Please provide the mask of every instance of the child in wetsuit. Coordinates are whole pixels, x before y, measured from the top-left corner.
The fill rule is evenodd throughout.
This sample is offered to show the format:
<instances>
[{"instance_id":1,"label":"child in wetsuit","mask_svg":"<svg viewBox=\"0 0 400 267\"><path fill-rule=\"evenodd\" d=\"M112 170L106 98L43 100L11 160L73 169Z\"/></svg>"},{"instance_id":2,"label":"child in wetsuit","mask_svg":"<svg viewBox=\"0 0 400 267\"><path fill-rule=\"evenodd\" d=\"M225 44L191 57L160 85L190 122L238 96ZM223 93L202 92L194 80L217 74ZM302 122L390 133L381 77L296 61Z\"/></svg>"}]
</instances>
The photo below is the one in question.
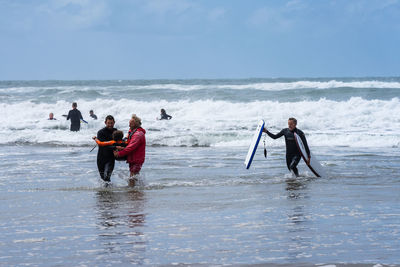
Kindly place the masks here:
<instances>
[{"instance_id":1,"label":"child in wetsuit","mask_svg":"<svg viewBox=\"0 0 400 267\"><path fill-rule=\"evenodd\" d=\"M127 146L127 142L123 140L123 132L119 130L117 130L113 132L112 135L113 140L109 141L103 141L103 142L98 140L97 137L93 137L93 138L97 144L97 145L102 147L105 146L110 146L114 151L118 145L119 146L125 147ZM118 158L115 160L126 160L126 157L122 158Z\"/></svg>"}]
</instances>

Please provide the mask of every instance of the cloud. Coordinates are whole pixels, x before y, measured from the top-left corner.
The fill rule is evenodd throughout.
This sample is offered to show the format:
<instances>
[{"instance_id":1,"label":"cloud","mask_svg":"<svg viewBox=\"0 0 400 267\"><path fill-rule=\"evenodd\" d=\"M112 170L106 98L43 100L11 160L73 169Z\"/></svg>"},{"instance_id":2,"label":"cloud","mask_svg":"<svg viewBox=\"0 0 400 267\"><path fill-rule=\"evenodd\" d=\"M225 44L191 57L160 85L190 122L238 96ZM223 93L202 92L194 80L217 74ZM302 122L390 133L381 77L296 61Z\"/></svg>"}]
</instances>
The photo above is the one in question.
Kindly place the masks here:
<instances>
[{"instance_id":1,"label":"cloud","mask_svg":"<svg viewBox=\"0 0 400 267\"><path fill-rule=\"evenodd\" d=\"M272 31L286 31L294 29L297 25L307 19L312 20L313 18L308 16L313 12L315 8L314 6L319 5L315 1L311 6L310 1L304 0L291 0L289 1L278 1L275 3L268 3L261 7L255 10L250 15L247 21L247 25L257 28L266 28Z\"/></svg>"},{"instance_id":2,"label":"cloud","mask_svg":"<svg viewBox=\"0 0 400 267\"><path fill-rule=\"evenodd\" d=\"M304 7L306 3L304 1L300 0L290 0L292 1L288 1L285 6L288 8L295 9L300 9L304 8Z\"/></svg>"},{"instance_id":3,"label":"cloud","mask_svg":"<svg viewBox=\"0 0 400 267\"><path fill-rule=\"evenodd\" d=\"M368 1L362 0L351 0L353 1L341 0L311 1L307 0L291 0L272 3L270 2L252 12L248 18L247 25L252 28L267 31L282 32L307 30L311 32L320 30L326 32L343 32L358 31L366 27L373 27L377 29L382 29L387 28L396 29L396 25L400 25L398 18L400 17L400 0L372 0Z\"/></svg>"},{"instance_id":4,"label":"cloud","mask_svg":"<svg viewBox=\"0 0 400 267\"><path fill-rule=\"evenodd\" d=\"M55 1L47 0L45 1L0 1L0 26L1 30L11 32L41 31L54 30L77 30L93 28L106 23L107 19L110 14L106 0L59 0Z\"/></svg>"},{"instance_id":5,"label":"cloud","mask_svg":"<svg viewBox=\"0 0 400 267\"><path fill-rule=\"evenodd\" d=\"M191 9L193 9L197 7L193 2L190 2L186 0L148 0L150 1L145 1L145 3L144 10L149 13L155 14L159 16L163 16L171 14L175 15L179 15L184 13Z\"/></svg>"},{"instance_id":6,"label":"cloud","mask_svg":"<svg viewBox=\"0 0 400 267\"><path fill-rule=\"evenodd\" d=\"M103 23L109 15L108 7L106 1L102 0L61 0L59 1L49 1L37 7L36 11L38 15L47 17L48 20L56 27L60 27L70 29L85 29L93 27Z\"/></svg>"},{"instance_id":7,"label":"cloud","mask_svg":"<svg viewBox=\"0 0 400 267\"><path fill-rule=\"evenodd\" d=\"M208 20L211 21L217 21L225 17L226 13L226 12L225 8L219 7L211 9L208 13Z\"/></svg>"},{"instance_id":8,"label":"cloud","mask_svg":"<svg viewBox=\"0 0 400 267\"><path fill-rule=\"evenodd\" d=\"M286 15L283 10L279 8L268 7L264 7L256 10L251 14L247 22L247 24L253 27L260 28L267 28L271 30L275 30L277 31L290 29L293 23L289 16Z\"/></svg>"}]
</instances>

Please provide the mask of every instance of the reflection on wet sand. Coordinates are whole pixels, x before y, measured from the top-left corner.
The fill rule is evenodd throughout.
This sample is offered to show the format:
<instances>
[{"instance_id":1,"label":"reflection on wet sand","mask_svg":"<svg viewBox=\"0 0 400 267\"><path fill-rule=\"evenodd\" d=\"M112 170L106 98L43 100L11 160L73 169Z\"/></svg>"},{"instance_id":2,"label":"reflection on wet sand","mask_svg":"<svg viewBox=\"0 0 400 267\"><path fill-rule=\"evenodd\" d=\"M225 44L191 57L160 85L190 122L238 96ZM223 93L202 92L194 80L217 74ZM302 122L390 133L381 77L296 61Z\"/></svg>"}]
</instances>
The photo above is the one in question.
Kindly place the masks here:
<instances>
[{"instance_id":1,"label":"reflection on wet sand","mask_svg":"<svg viewBox=\"0 0 400 267\"><path fill-rule=\"evenodd\" d=\"M115 263L122 263L145 264L143 263L147 242L142 229L145 225L145 216L144 212L145 196L143 192L125 188L116 190L117 189L107 189L96 192L98 213L98 228L99 232L98 236L101 244L102 250L98 258L100 259L104 257L108 259L115 254L115 258L124 254L124 259L115 259Z\"/></svg>"},{"instance_id":2,"label":"reflection on wet sand","mask_svg":"<svg viewBox=\"0 0 400 267\"><path fill-rule=\"evenodd\" d=\"M291 178L290 179L286 179L286 189L288 193L288 199L306 198L307 196L305 193L305 189L307 189L307 186L311 179Z\"/></svg>"},{"instance_id":3,"label":"reflection on wet sand","mask_svg":"<svg viewBox=\"0 0 400 267\"><path fill-rule=\"evenodd\" d=\"M291 202L292 208L288 210L288 231L288 237L290 240L288 250L288 257L291 261L295 262L297 258L302 257L309 257L303 253L309 249L305 249L311 247L312 237L306 234L310 227L309 222L310 214L307 214L307 206L305 200L309 199L308 191L307 190L307 186L310 180L304 179L294 178L296 179L286 179L286 189L288 193L287 199ZM311 248L309 251L311 255Z\"/></svg>"}]
</instances>

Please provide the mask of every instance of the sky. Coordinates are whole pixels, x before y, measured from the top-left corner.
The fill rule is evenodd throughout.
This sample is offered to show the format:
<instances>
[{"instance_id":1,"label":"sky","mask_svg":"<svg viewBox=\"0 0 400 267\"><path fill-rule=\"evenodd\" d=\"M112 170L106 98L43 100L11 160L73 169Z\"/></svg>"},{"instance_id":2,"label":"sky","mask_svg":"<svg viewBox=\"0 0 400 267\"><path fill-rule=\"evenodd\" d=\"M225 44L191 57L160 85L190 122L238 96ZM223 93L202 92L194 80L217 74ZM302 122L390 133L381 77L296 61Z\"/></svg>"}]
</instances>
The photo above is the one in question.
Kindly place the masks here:
<instances>
[{"instance_id":1,"label":"sky","mask_svg":"<svg viewBox=\"0 0 400 267\"><path fill-rule=\"evenodd\" d=\"M400 76L400 0L196 0L0 0L0 80L49 80L136 79L247 78L306 77L337 77Z\"/></svg>"}]
</instances>

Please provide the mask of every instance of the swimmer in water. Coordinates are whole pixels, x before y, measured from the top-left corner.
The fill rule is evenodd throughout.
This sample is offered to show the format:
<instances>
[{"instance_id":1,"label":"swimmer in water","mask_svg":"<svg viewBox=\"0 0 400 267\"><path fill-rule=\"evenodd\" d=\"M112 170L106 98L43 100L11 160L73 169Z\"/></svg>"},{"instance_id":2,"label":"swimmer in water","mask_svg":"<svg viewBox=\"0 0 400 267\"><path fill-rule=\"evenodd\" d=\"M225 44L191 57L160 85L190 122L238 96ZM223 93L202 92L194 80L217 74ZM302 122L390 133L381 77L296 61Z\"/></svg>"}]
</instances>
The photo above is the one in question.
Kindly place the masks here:
<instances>
[{"instance_id":1,"label":"swimmer in water","mask_svg":"<svg viewBox=\"0 0 400 267\"><path fill-rule=\"evenodd\" d=\"M97 118L98 120L97 115L94 114L93 110L90 110L89 113L90 117L94 119L95 120L97 120Z\"/></svg>"},{"instance_id":2,"label":"swimmer in water","mask_svg":"<svg viewBox=\"0 0 400 267\"><path fill-rule=\"evenodd\" d=\"M166 109L161 109L160 120L168 120L172 119L172 116L168 115L165 110Z\"/></svg>"},{"instance_id":3,"label":"swimmer in water","mask_svg":"<svg viewBox=\"0 0 400 267\"><path fill-rule=\"evenodd\" d=\"M58 119L54 118L54 114L53 113L49 113L49 117L48 120L56 120Z\"/></svg>"}]
</instances>

